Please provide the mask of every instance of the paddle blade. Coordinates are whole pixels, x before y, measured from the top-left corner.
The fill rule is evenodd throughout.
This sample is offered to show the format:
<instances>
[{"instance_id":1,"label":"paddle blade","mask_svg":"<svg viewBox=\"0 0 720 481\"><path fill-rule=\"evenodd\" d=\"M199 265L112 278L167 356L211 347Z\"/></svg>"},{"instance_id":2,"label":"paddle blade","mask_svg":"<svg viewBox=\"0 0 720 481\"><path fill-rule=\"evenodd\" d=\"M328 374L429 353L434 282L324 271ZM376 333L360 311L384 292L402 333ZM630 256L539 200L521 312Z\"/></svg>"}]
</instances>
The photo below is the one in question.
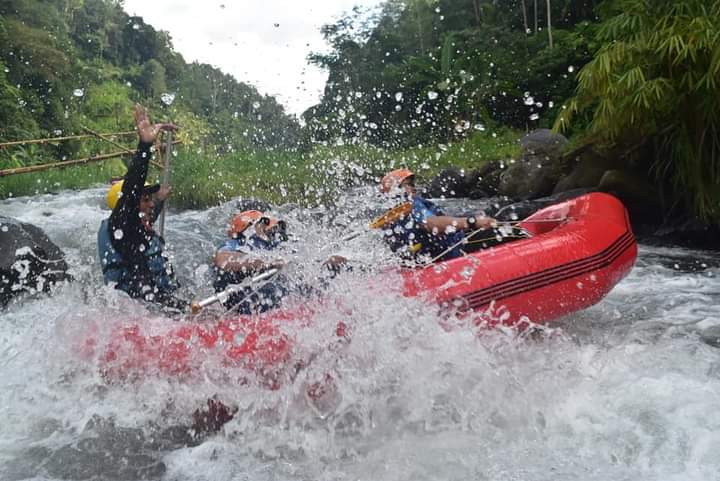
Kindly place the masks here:
<instances>
[{"instance_id":1,"label":"paddle blade","mask_svg":"<svg viewBox=\"0 0 720 481\"><path fill-rule=\"evenodd\" d=\"M412 210L413 203L408 201L401 204L389 210L369 224L369 227L374 229L383 228L387 225L394 223L409 215Z\"/></svg>"}]
</instances>

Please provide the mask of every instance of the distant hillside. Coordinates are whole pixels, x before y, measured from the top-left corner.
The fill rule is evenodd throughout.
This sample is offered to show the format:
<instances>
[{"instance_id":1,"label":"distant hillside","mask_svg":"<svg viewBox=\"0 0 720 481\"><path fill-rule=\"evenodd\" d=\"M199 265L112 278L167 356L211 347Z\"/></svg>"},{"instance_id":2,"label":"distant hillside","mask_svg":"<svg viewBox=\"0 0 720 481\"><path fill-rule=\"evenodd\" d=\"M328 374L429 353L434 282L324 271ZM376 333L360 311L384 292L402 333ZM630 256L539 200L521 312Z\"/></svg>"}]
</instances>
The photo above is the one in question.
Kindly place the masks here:
<instances>
[{"instance_id":1,"label":"distant hillside","mask_svg":"<svg viewBox=\"0 0 720 481\"><path fill-rule=\"evenodd\" d=\"M221 152L250 149L290 149L295 147L299 137L300 126L273 97L263 96L254 88L206 64L186 63L181 55L174 51L169 33L155 29L140 18L124 13L121 0L3 0L0 4L0 141L79 133L82 125L102 131L117 131L131 128L131 109L134 101L148 105L155 117L179 122L194 139ZM73 143L63 144L60 155L73 156Z\"/></svg>"}]
</instances>

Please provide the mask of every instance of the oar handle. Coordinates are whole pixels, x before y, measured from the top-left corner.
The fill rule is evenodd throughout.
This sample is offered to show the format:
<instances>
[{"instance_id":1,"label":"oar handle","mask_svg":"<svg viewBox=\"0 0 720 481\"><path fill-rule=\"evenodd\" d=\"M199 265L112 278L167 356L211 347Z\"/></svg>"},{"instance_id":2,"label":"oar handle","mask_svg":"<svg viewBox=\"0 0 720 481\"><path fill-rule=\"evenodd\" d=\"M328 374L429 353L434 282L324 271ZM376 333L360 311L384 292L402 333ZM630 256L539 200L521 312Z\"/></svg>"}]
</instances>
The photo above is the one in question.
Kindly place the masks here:
<instances>
[{"instance_id":1,"label":"oar handle","mask_svg":"<svg viewBox=\"0 0 720 481\"><path fill-rule=\"evenodd\" d=\"M277 274L281 270L278 268L273 268L251 278L251 279L240 284L235 284L231 285L224 290L214 295L202 300L192 302L190 306L191 313L196 315L199 311L208 306L218 302L224 302L232 294L240 291L250 284L254 284L268 280Z\"/></svg>"}]
</instances>

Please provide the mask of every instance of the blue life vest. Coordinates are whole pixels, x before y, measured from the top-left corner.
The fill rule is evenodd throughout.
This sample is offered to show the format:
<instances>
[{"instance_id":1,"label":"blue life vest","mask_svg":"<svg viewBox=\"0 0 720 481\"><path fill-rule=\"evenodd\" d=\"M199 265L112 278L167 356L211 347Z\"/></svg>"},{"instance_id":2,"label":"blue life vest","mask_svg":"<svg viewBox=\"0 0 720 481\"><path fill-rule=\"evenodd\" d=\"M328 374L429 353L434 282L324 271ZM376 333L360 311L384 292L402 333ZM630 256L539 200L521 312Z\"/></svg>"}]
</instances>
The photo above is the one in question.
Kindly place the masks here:
<instances>
[{"instance_id":1,"label":"blue life vest","mask_svg":"<svg viewBox=\"0 0 720 481\"><path fill-rule=\"evenodd\" d=\"M259 287L255 286L247 286L242 291L232 294L224 304L227 309L233 308L241 314L261 313L278 306L289 291L286 285L288 281L283 275L277 275L274 279ZM255 251L273 251L280 245L280 241L275 239L265 240L253 234L246 238L230 239L226 240L223 245L218 248L218 252L239 252L249 255ZM226 289L230 284L239 284L250 275L244 273L225 271L216 267L216 276L213 286L216 292L220 292Z\"/></svg>"},{"instance_id":2,"label":"blue life vest","mask_svg":"<svg viewBox=\"0 0 720 481\"><path fill-rule=\"evenodd\" d=\"M138 279L134 279L138 274L133 272L133 266L123 258L121 254L114 248L111 238L109 219L104 219L98 232L98 248L104 280L106 284L115 283L117 288L133 295L132 291L137 289ZM143 259L135 262L142 268L144 266L147 273L143 282L147 283L149 288L162 293L175 291L178 286L171 266L166 257L162 255L165 242L154 231L147 247L143 252Z\"/></svg>"},{"instance_id":3,"label":"blue life vest","mask_svg":"<svg viewBox=\"0 0 720 481\"><path fill-rule=\"evenodd\" d=\"M437 257L452 246L459 243L464 238L464 231L460 230L449 234L440 233L434 235L426 230L422 226L430 216L444 215L435 204L418 196L414 196L412 200L412 209L409 215L387 227L385 233L385 239L393 251L409 257L422 256ZM461 256L462 252L459 245L444 255L441 260L446 260Z\"/></svg>"}]
</instances>

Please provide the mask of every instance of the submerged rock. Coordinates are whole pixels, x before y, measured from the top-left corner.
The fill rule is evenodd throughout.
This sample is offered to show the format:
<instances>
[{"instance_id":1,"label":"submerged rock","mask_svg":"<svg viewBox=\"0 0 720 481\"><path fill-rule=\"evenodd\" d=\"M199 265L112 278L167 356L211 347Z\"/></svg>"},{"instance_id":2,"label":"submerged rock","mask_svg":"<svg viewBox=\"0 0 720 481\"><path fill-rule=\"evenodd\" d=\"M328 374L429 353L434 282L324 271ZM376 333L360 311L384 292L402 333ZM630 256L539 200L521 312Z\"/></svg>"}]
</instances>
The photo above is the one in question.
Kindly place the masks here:
<instances>
[{"instance_id":1,"label":"submerged rock","mask_svg":"<svg viewBox=\"0 0 720 481\"><path fill-rule=\"evenodd\" d=\"M13 296L23 293L48 292L55 283L71 279L67 272L68 266L64 259L64 254L47 236L41 229L31 224L23 223L11 218L0 216L0 305L6 305Z\"/></svg>"}]
</instances>

